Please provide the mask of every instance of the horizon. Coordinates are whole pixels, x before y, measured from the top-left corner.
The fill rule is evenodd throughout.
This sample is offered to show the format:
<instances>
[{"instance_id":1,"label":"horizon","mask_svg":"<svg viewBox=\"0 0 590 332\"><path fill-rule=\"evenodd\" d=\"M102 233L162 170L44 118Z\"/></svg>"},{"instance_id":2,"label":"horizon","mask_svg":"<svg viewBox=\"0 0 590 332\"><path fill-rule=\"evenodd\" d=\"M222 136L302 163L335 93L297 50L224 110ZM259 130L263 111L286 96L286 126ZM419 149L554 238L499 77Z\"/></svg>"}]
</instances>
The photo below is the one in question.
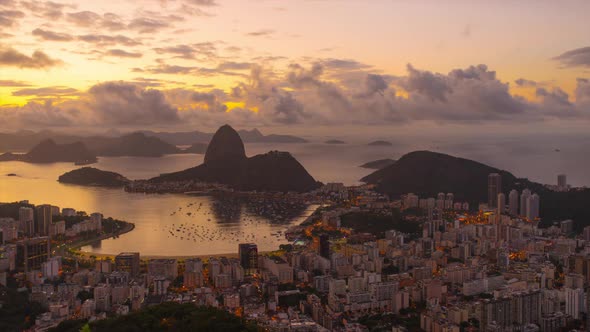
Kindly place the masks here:
<instances>
[{"instance_id":1,"label":"horizon","mask_svg":"<svg viewBox=\"0 0 590 332\"><path fill-rule=\"evenodd\" d=\"M360 128L376 126L399 127L493 126L518 127L514 122L531 123L546 128L587 124L590 117L589 48L580 31L590 30L590 22L579 18L590 6L584 1L567 2L537 1L479 3L424 1L376 1L369 4L353 1L247 2L250 15L242 15L240 10L245 2L208 0L152 0L114 5L110 1L77 3L16 0L0 1L0 18L4 25L0 47L0 66L5 74L0 81L0 120L12 128L92 128L98 126L121 128L129 127L177 131L193 127L206 128L232 122L236 127L285 128L311 128L315 126L354 125ZM330 20L326 22L323 13L330 11Z\"/></svg>"}]
</instances>

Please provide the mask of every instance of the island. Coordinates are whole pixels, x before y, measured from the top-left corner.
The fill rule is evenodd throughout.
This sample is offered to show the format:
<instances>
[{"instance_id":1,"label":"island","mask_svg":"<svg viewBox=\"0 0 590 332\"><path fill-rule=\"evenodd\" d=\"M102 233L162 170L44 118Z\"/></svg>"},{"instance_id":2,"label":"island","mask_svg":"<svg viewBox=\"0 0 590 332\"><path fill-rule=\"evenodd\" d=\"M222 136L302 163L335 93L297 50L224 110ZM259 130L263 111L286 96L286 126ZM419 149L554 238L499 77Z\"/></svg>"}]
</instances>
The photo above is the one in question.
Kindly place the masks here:
<instances>
[{"instance_id":1,"label":"island","mask_svg":"<svg viewBox=\"0 0 590 332\"><path fill-rule=\"evenodd\" d=\"M85 163L93 163L97 161L96 155L88 150L86 146L82 142L78 142L65 144L58 144L51 139L46 139L35 146L28 152L24 154L17 154L8 152L1 155L0 157L0 161L20 161L32 163L47 163L62 162Z\"/></svg>"},{"instance_id":2,"label":"island","mask_svg":"<svg viewBox=\"0 0 590 332\"><path fill-rule=\"evenodd\" d=\"M347 143L341 140L333 139L329 140L328 140L323 143L328 144L334 144L336 145L341 144L345 144Z\"/></svg>"},{"instance_id":3,"label":"island","mask_svg":"<svg viewBox=\"0 0 590 332\"><path fill-rule=\"evenodd\" d=\"M387 158L385 159L381 159L368 162L359 166L359 167L363 168L372 169L381 169L389 166L395 163L397 161L392 159Z\"/></svg>"},{"instance_id":4,"label":"island","mask_svg":"<svg viewBox=\"0 0 590 332\"><path fill-rule=\"evenodd\" d=\"M62 183L74 184L88 186L117 187L122 187L131 181L120 174L114 172L106 171L91 167L84 167L70 171L59 176L58 181Z\"/></svg>"},{"instance_id":5,"label":"island","mask_svg":"<svg viewBox=\"0 0 590 332\"><path fill-rule=\"evenodd\" d=\"M130 191L151 191L159 187L178 188L185 191L189 191L187 185L194 183L216 184L226 186L232 189L244 191L308 192L321 186L289 152L272 151L250 157L246 156L243 142L238 132L228 125L224 125L218 129L208 146L204 159L204 163L198 166L177 172L165 174L145 181L134 181L125 188Z\"/></svg>"},{"instance_id":6,"label":"island","mask_svg":"<svg viewBox=\"0 0 590 332\"><path fill-rule=\"evenodd\" d=\"M374 141L367 144L369 146L390 146L394 145L390 142L382 140L376 140L378 141Z\"/></svg>"}]
</instances>

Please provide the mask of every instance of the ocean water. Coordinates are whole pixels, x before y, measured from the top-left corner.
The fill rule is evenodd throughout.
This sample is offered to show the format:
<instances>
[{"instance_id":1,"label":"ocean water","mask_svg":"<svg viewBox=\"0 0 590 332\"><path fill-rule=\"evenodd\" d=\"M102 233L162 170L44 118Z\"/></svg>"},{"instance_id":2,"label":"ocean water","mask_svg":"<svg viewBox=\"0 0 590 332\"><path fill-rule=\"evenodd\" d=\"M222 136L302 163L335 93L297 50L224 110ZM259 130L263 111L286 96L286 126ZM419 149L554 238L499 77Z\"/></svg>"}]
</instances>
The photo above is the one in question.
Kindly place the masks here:
<instances>
[{"instance_id":1,"label":"ocean water","mask_svg":"<svg viewBox=\"0 0 590 332\"><path fill-rule=\"evenodd\" d=\"M196 197L177 194L155 194L127 193L120 189L95 188L57 183L58 176L78 167L69 163L58 163L41 165L18 162L0 162L0 202L8 202L28 199L33 205L46 203L91 212L100 212L107 216L132 222L137 226L134 230L115 239L109 239L83 249L97 253L114 254L124 251L139 251L145 255L204 255L236 252L238 243L245 240L257 243L260 250L273 250L286 240L279 234L291 225L302 221L314 208L301 208L297 215L284 220L258 214L247 204L240 202L221 202L213 197ZM348 185L358 184L360 179L372 171L357 166L372 160L386 158L398 159L405 153L415 150L432 150L472 159L512 172L517 176L544 183L555 183L557 174L567 173L569 183L579 186L590 185L590 137L572 139L568 137L527 140L489 136L470 140L461 136L436 139L397 135L388 138L392 146L368 147L365 141L352 142L342 145L330 145L322 143L290 144L247 144L246 149L249 156L271 150L290 151L315 179L324 182L342 182ZM202 163L203 155L184 154L158 158L118 157L101 157L93 167L120 173L131 179L142 179L194 166ZM7 177L7 173L16 173L16 177Z\"/></svg>"}]
</instances>

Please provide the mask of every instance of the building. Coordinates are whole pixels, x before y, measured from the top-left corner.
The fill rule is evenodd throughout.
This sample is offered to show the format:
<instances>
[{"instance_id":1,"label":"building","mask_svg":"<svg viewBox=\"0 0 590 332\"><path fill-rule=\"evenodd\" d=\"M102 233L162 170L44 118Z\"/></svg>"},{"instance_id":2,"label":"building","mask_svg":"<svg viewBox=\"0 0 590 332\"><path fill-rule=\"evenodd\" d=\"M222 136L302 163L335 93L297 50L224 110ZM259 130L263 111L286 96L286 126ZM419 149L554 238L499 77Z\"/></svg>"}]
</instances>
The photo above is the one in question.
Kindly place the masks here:
<instances>
[{"instance_id":1,"label":"building","mask_svg":"<svg viewBox=\"0 0 590 332\"><path fill-rule=\"evenodd\" d=\"M128 252L124 253L121 253L115 257L115 271L121 271L128 272L133 278L139 274L140 256L139 252Z\"/></svg>"},{"instance_id":2,"label":"building","mask_svg":"<svg viewBox=\"0 0 590 332\"><path fill-rule=\"evenodd\" d=\"M526 209L526 216L529 220L533 220L539 218L540 199L539 195L535 194L533 194L527 198Z\"/></svg>"},{"instance_id":3,"label":"building","mask_svg":"<svg viewBox=\"0 0 590 332\"><path fill-rule=\"evenodd\" d=\"M576 289L566 288L565 291L565 313L571 316L575 319L579 319L581 317L581 313L585 311L585 303L584 299L585 297L584 290L580 288Z\"/></svg>"},{"instance_id":4,"label":"building","mask_svg":"<svg viewBox=\"0 0 590 332\"><path fill-rule=\"evenodd\" d=\"M49 229L52 222L52 206L47 204L41 205L36 207L36 217L35 230L37 235L42 236L49 236Z\"/></svg>"},{"instance_id":5,"label":"building","mask_svg":"<svg viewBox=\"0 0 590 332\"><path fill-rule=\"evenodd\" d=\"M175 279L178 275L178 268L176 259L150 259L148 263L148 275L155 277L164 277L168 279Z\"/></svg>"},{"instance_id":6,"label":"building","mask_svg":"<svg viewBox=\"0 0 590 332\"><path fill-rule=\"evenodd\" d=\"M34 215L34 210L29 207L19 207L19 230L27 236L33 236L35 232Z\"/></svg>"},{"instance_id":7,"label":"building","mask_svg":"<svg viewBox=\"0 0 590 332\"><path fill-rule=\"evenodd\" d=\"M500 174L496 173L492 173L488 175L488 207L491 208L498 206L497 198L498 200L498 194L502 192L502 178Z\"/></svg>"},{"instance_id":8,"label":"building","mask_svg":"<svg viewBox=\"0 0 590 332\"><path fill-rule=\"evenodd\" d=\"M519 203L519 195L518 191L513 189L509 194L508 201L509 201L508 212L511 216L516 216L518 215Z\"/></svg>"},{"instance_id":9,"label":"building","mask_svg":"<svg viewBox=\"0 0 590 332\"><path fill-rule=\"evenodd\" d=\"M520 198L520 208L519 210L520 216L526 216L526 215L528 208L529 198L531 195L531 191L528 189L524 189L526 190L523 190L521 195Z\"/></svg>"},{"instance_id":10,"label":"building","mask_svg":"<svg viewBox=\"0 0 590 332\"><path fill-rule=\"evenodd\" d=\"M42 264L48 260L50 256L50 242L48 237L38 237L27 239L17 242L16 247L17 250L16 255L16 268L21 271L28 272L32 270L39 270L42 268Z\"/></svg>"},{"instance_id":11,"label":"building","mask_svg":"<svg viewBox=\"0 0 590 332\"><path fill-rule=\"evenodd\" d=\"M258 266L258 252L257 245L252 243L243 243L239 245L239 252L240 264L243 268L246 275L251 275L257 272Z\"/></svg>"},{"instance_id":12,"label":"building","mask_svg":"<svg viewBox=\"0 0 590 332\"><path fill-rule=\"evenodd\" d=\"M562 234L567 235L571 234L573 231L573 220L569 219L568 220L564 220L560 222L560 230Z\"/></svg>"},{"instance_id":13,"label":"building","mask_svg":"<svg viewBox=\"0 0 590 332\"><path fill-rule=\"evenodd\" d=\"M504 213L505 211L506 205L506 201L505 194L501 193L500 192L497 196L497 212L499 215Z\"/></svg>"},{"instance_id":14,"label":"building","mask_svg":"<svg viewBox=\"0 0 590 332\"><path fill-rule=\"evenodd\" d=\"M321 234L319 237L319 252L320 256L321 256L328 259L330 258L330 248L329 235L327 234Z\"/></svg>"},{"instance_id":15,"label":"building","mask_svg":"<svg viewBox=\"0 0 590 332\"><path fill-rule=\"evenodd\" d=\"M567 185L567 179L566 174L559 174L557 177L557 185L559 190L567 190L568 186Z\"/></svg>"}]
</instances>

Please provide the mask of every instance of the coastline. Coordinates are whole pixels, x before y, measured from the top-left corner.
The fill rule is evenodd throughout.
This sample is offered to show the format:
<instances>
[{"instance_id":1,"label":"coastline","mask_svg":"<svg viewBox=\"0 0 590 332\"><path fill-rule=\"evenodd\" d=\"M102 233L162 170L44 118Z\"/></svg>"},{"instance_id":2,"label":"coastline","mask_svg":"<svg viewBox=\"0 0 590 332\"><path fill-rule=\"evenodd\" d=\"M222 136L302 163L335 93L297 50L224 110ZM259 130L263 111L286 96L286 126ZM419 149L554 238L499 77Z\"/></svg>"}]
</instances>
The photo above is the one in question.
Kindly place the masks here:
<instances>
[{"instance_id":1,"label":"coastline","mask_svg":"<svg viewBox=\"0 0 590 332\"><path fill-rule=\"evenodd\" d=\"M86 254L89 252L82 251L81 248L85 246L90 245L95 242L105 240L111 238L117 237L132 231L135 227L135 223L125 222L125 226L116 234L108 233L110 234L104 234L96 238L80 241L76 243L69 245L70 248L76 250L82 254ZM96 256L96 254L92 254ZM88 253L91 254L93 253Z\"/></svg>"}]
</instances>

